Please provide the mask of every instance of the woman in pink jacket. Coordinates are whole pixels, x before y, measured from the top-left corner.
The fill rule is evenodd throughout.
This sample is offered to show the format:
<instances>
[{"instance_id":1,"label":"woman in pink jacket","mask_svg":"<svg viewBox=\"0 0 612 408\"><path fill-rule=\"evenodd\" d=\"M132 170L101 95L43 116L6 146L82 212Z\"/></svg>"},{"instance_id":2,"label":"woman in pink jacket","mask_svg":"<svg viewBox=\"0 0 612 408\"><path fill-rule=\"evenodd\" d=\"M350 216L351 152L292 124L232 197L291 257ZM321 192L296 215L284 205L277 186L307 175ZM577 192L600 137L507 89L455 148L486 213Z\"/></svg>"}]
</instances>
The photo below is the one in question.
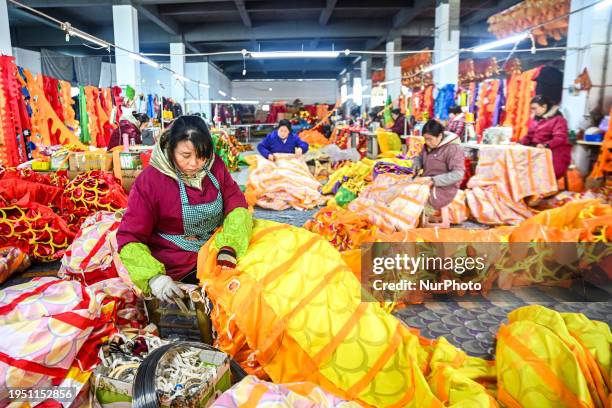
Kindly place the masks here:
<instances>
[{"instance_id":1,"label":"woman in pink jacket","mask_svg":"<svg viewBox=\"0 0 612 408\"><path fill-rule=\"evenodd\" d=\"M553 164L556 178L559 179L564 175L571 161L571 146L568 140L568 127L567 122L559 111L559 107L555 105L545 96L538 95L531 100L531 110L533 117L528 125L528 134L519 141L524 145L550 149L552 153Z\"/></svg>"}]
</instances>

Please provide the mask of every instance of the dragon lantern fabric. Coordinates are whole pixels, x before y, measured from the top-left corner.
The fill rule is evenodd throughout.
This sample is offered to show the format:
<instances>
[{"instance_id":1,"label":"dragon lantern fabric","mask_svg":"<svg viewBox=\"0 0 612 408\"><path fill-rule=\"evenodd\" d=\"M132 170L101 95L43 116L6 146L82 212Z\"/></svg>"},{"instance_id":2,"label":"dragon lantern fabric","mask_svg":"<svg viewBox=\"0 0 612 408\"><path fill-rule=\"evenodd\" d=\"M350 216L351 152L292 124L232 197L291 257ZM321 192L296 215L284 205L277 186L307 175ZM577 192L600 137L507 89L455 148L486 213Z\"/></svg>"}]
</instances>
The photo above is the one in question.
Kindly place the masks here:
<instances>
[{"instance_id":1,"label":"dragon lantern fabric","mask_svg":"<svg viewBox=\"0 0 612 408\"><path fill-rule=\"evenodd\" d=\"M468 356L444 339L430 340L421 337L375 303L361 301L361 287L358 279L337 251L321 237L298 228L269 221L256 220L249 250L233 271L215 268L216 251L213 246L204 246L199 255L198 276L214 304L213 323L218 333L217 346L234 356L250 372L276 383L310 382L343 399L354 401L366 406L387 407L443 407L498 407L497 398L505 404L513 400L522 402L511 406L527 406L532 394L524 391L528 385L538 390L564 383L569 391L559 394L554 393L538 407L576 406L597 407L593 394L607 395L610 375L610 330L604 323L592 322L577 314L562 314L566 326L571 327L576 339L560 361L557 356L560 333L552 329L544 330L553 320L542 318L543 312L555 317L560 315L543 308L534 310L532 305L511 313L507 328L512 336L524 331L525 320L541 325L543 336L523 336L516 340L540 360L534 361L523 353L512 354L515 344L497 343L497 360L502 362L498 369L495 363ZM584 366L589 370L561 370L562 366L579 367L577 363L587 351L593 355L591 362L603 363ZM532 370L525 376L519 367L532 366L541 362L542 366ZM594 375L603 380L596 383L596 387L584 387ZM583 401L584 405L562 405L566 401ZM262 264L262 256L271 261ZM554 348L548 342L557 342Z\"/></svg>"},{"instance_id":2,"label":"dragon lantern fabric","mask_svg":"<svg viewBox=\"0 0 612 408\"><path fill-rule=\"evenodd\" d=\"M477 221L487 224L516 224L533 215L533 211L522 202L525 197L548 194L557 191L557 185L550 150L514 145L508 146L482 146L479 152L479 161L475 174L468 183L466 193L468 205L473 216Z\"/></svg>"},{"instance_id":3,"label":"dragon lantern fabric","mask_svg":"<svg viewBox=\"0 0 612 408\"><path fill-rule=\"evenodd\" d=\"M257 155L256 161L249 174L245 195L250 206L256 204L264 209L283 210L290 208L301 209L311 209L323 204L325 200L319 191L320 183L313 177L305 163L299 159L292 158L292 155L287 155L273 162Z\"/></svg>"},{"instance_id":4,"label":"dragon lantern fabric","mask_svg":"<svg viewBox=\"0 0 612 408\"><path fill-rule=\"evenodd\" d=\"M27 157L26 146L24 142L23 135L24 130L28 130L29 124L27 120L27 114L22 113L25 107L18 80L19 75L14 61L14 57L0 55L0 164L11 166L16 166L23 162L27 161Z\"/></svg>"},{"instance_id":5,"label":"dragon lantern fabric","mask_svg":"<svg viewBox=\"0 0 612 408\"><path fill-rule=\"evenodd\" d=\"M420 216L429 197L430 190L428 186L414 183L411 179L405 176L386 173L378 176L373 183L362 192L359 197L349 204L348 209L355 212L366 215L372 224L376 225L381 231L388 233L415 228L419 221Z\"/></svg>"},{"instance_id":6,"label":"dragon lantern fabric","mask_svg":"<svg viewBox=\"0 0 612 408\"><path fill-rule=\"evenodd\" d=\"M513 128L513 134L512 139L517 142L528 133L528 124L530 117L530 101L535 95L536 83L533 79L540 70L536 68L525 72L512 75L508 81L507 96L506 101L504 126L509 126Z\"/></svg>"},{"instance_id":7,"label":"dragon lantern fabric","mask_svg":"<svg viewBox=\"0 0 612 408\"><path fill-rule=\"evenodd\" d=\"M66 281L55 278L39 278L23 284L0 290L0 335L4 341L0 344L0 405L4 406L9 403L8 388L34 389L47 388L52 386L69 387L80 391L87 383L93 369L97 363L97 347L116 330L112 322L115 306L115 300L99 288L86 288L76 281ZM70 400L64 405L69 406Z\"/></svg>"}]
</instances>

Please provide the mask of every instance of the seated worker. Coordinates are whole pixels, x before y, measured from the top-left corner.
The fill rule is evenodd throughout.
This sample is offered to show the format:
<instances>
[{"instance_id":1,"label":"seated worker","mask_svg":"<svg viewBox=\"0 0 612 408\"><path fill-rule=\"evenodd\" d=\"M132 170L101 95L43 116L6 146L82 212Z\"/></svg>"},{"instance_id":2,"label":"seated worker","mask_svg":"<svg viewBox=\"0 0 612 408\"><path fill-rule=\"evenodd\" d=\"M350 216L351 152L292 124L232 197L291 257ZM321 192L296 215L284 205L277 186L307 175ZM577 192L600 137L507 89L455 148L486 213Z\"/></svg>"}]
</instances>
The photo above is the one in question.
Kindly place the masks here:
<instances>
[{"instance_id":1,"label":"seated worker","mask_svg":"<svg viewBox=\"0 0 612 408\"><path fill-rule=\"evenodd\" d=\"M401 109L393 109L391 113L394 122L391 128L389 128L390 131L395 133L400 136L404 135L405 123L405 115L401 113ZM410 134L410 128L409 123L406 126L406 134Z\"/></svg>"},{"instance_id":2,"label":"seated worker","mask_svg":"<svg viewBox=\"0 0 612 408\"><path fill-rule=\"evenodd\" d=\"M111 134L107 150L110 150L115 147L123 144L123 135L128 134L128 141L131 145L131 140L135 140L133 143L138 145L142 144L141 134L143 129L145 128L150 119L146 114L128 111L125 111L122 115L119 121L119 125Z\"/></svg>"},{"instance_id":3,"label":"seated worker","mask_svg":"<svg viewBox=\"0 0 612 408\"><path fill-rule=\"evenodd\" d=\"M282 153L294 154L299 157L308 151L309 145L300 139L296 134L292 132L292 128L291 123L287 120L284 119L279 122L277 129L266 136L266 138L256 147L261 155L269 160L274 161L275 159L275 154Z\"/></svg>"},{"instance_id":4,"label":"seated worker","mask_svg":"<svg viewBox=\"0 0 612 408\"><path fill-rule=\"evenodd\" d=\"M134 284L146 294L151 293L160 300L167 301L182 294L175 281L195 284L198 252L218 228L223 226L222 232L217 235L214 244L219 250L217 265L223 267L235 267L236 259L246 253L252 229L252 220L245 197L220 158L214 152L212 139L208 128L202 118L195 116L181 116L176 119L154 148L150 163L137 178L130 192L128 206L117 233L117 239L120 257Z\"/></svg>"},{"instance_id":5,"label":"seated worker","mask_svg":"<svg viewBox=\"0 0 612 408\"><path fill-rule=\"evenodd\" d=\"M436 210L440 210L452 202L464 177L465 169L464 152L458 136L454 133L446 132L442 124L435 120L429 120L424 126L422 130L425 141L425 145L420 155L415 158L414 167L416 172L422 168L422 176L415 178L415 182L423 183L432 187L428 205Z\"/></svg>"},{"instance_id":6,"label":"seated worker","mask_svg":"<svg viewBox=\"0 0 612 408\"><path fill-rule=\"evenodd\" d=\"M463 140L464 135L465 131L465 115L460 106L454 106L449 108L449 121L445 131L453 133L459 136L460 141Z\"/></svg>"},{"instance_id":7,"label":"seated worker","mask_svg":"<svg viewBox=\"0 0 612 408\"><path fill-rule=\"evenodd\" d=\"M567 170L571 161L571 153L572 147L569 143L568 138L568 128L567 121L559 111L559 107L555 105L545 96L537 95L531 101L531 112L533 116L528 125L528 134L519 141L524 145L550 149L552 153L552 158L555 175L557 179L561 178Z\"/></svg>"}]
</instances>

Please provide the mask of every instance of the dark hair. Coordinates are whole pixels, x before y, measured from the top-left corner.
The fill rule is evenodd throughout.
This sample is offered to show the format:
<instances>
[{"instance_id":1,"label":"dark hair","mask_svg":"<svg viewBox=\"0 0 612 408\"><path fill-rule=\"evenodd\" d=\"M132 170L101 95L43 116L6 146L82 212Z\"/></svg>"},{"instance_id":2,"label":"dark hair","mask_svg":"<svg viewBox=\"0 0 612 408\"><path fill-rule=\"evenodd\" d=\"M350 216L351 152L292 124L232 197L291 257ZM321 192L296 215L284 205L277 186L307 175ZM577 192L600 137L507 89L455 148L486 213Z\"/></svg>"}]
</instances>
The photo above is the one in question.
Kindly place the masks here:
<instances>
[{"instance_id":1,"label":"dark hair","mask_svg":"<svg viewBox=\"0 0 612 408\"><path fill-rule=\"evenodd\" d=\"M147 123L150 119L147 114L143 113L141 113L133 112L133 115L136 120L141 124Z\"/></svg>"},{"instance_id":2,"label":"dark hair","mask_svg":"<svg viewBox=\"0 0 612 408\"><path fill-rule=\"evenodd\" d=\"M536 96L532 98L530 103L533 104L537 104L541 106L547 105L547 110L549 110L554 105L550 98L544 95L536 95Z\"/></svg>"},{"instance_id":3,"label":"dark hair","mask_svg":"<svg viewBox=\"0 0 612 408\"><path fill-rule=\"evenodd\" d=\"M397 108L393 109L392 109L391 113L397 115L401 115L401 110Z\"/></svg>"},{"instance_id":4,"label":"dark hair","mask_svg":"<svg viewBox=\"0 0 612 408\"><path fill-rule=\"evenodd\" d=\"M457 115L461 113L462 111L461 107L457 106L453 106L449 108L448 113L451 114L451 113Z\"/></svg>"},{"instance_id":5,"label":"dark hair","mask_svg":"<svg viewBox=\"0 0 612 408\"><path fill-rule=\"evenodd\" d=\"M444 126L439 122L433 119L429 119L423 127L422 129L422 133L423 135L428 134L437 137L441 135L445 130Z\"/></svg>"},{"instance_id":6,"label":"dark hair","mask_svg":"<svg viewBox=\"0 0 612 408\"><path fill-rule=\"evenodd\" d=\"M177 118L173 121L171 126L164 134L161 141L161 148L165 150L171 162L174 162L173 155L178 143L184 141L191 141L195 148L197 157L201 159L210 159L214 152L213 142L208 127L202 118L194 115L184 115Z\"/></svg>"},{"instance_id":7,"label":"dark hair","mask_svg":"<svg viewBox=\"0 0 612 408\"><path fill-rule=\"evenodd\" d=\"M283 119L279 121L277 128L279 129L284 126L288 128L289 132L293 131L292 130L292 126L290 121L286 119Z\"/></svg>"}]
</instances>

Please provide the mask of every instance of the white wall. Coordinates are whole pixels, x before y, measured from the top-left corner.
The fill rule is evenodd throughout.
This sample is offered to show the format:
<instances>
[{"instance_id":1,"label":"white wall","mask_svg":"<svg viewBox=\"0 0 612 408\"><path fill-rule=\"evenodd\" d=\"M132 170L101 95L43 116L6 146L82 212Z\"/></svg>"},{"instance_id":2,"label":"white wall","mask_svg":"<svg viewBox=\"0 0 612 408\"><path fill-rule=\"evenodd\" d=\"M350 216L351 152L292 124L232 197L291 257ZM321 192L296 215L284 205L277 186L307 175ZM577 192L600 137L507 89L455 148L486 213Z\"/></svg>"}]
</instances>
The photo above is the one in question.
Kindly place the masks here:
<instances>
[{"instance_id":1,"label":"white wall","mask_svg":"<svg viewBox=\"0 0 612 408\"><path fill-rule=\"evenodd\" d=\"M323 103L334 104L336 100L336 93L338 85L336 80L276 80L272 81L232 81L232 95L238 99L255 100L265 103L282 100L290 103L298 98L305 104ZM268 90L272 87L272 91Z\"/></svg>"},{"instance_id":2,"label":"white wall","mask_svg":"<svg viewBox=\"0 0 612 408\"><path fill-rule=\"evenodd\" d=\"M230 99L231 96L236 96L233 93L233 89L232 82L218 69L214 65L210 64L209 67L209 75L210 93L211 99ZM223 91L227 96L223 96L218 93L219 90Z\"/></svg>"},{"instance_id":3,"label":"white wall","mask_svg":"<svg viewBox=\"0 0 612 408\"><path fill-rule=\"evenodd\" d=\"M164 69L158 69L142 63L140 68L141 74L141 82L139 90L140 91L146 94L155 94L166 97L171 97L171 72ZM169 64L162 64L162 67L169 68Z\"/></svg>"},{"instance_id":4,"label":"white wall","mask_svg":"<svg viewBox=\"0 0 612 408\"><path fill-rule=\"evenodd\" d=\"M42 69L41 60L41 56L39 52L13 47L12 51L14 56L16 60L17 65L26 69L30 71L34 75L41 73Z\"/></svg>"}]
</instances>

